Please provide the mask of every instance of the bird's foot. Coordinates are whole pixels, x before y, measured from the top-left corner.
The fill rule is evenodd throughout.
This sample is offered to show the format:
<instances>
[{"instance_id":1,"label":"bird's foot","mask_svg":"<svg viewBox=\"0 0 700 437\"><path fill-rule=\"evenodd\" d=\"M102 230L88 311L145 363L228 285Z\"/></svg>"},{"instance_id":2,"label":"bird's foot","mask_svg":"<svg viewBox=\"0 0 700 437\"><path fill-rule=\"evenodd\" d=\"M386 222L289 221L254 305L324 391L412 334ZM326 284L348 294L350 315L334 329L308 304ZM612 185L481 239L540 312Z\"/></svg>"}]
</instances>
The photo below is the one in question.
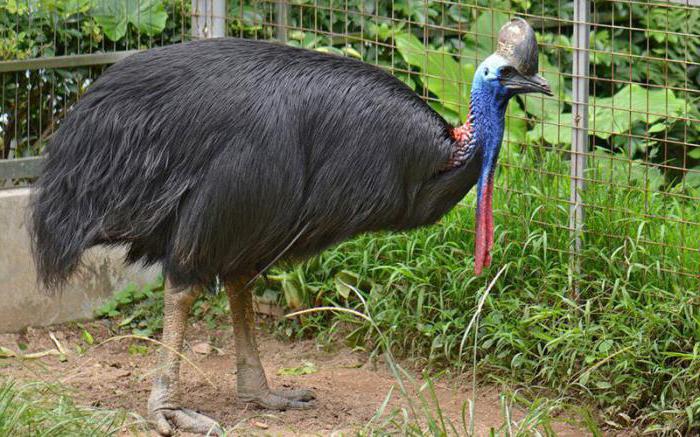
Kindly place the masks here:
<instances>
[{"instance_id":1,"label":"bird's foot","mask_svg":"<svg viewBox=\"0 0 700 437\"><path fill-rule=\"evenodd\" d=\"M148 402L148 409L151 421L160 435L167 436L171 436L177 431L216 436L224 434L224 431L216 421L193 410L180 407L176 390L171 389L166 378L161 377L155 380Z\"/></svg>"},{"instance_id":2,"label":"bird's foot","mask_svg":"<svg viewBox=\"0 0 700 437\"><path fill-rule=\"evenodd\" d=\"M304 389L299 390L269 390L263 393L254 395L239 395L240 401L252 403L258 406L266 409L279 410L297 409L302 410L310 409L316 406L313 401L316 397L313 391Z\"/></svg>"},{"instance_id":3,"label":"bird's foot","mask_svg":"<svg viewBox=\"0 0 700 437\"><path fill-rule=\"evenodd\" d=\"M216 421L204 415L189 409L183 408L161 408L151 412L151 419L154 423L158 433L164 436L171 436L177 431L214 436L224 435L224 431Z\"/></svg>"}]
</instances>

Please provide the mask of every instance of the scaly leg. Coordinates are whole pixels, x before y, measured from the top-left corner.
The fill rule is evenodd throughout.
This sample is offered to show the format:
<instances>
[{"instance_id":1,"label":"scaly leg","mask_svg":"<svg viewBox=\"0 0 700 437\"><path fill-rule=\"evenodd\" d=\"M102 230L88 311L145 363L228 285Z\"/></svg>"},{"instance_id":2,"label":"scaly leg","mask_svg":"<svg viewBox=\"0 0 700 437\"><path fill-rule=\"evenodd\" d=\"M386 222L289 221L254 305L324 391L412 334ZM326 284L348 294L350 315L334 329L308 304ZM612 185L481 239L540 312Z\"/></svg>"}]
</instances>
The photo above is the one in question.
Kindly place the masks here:
<instances>
[{"instance_id":1,"label":"scaly leg","mask_svg":"<svg viewBox=\"0 0 700 437\"><path fill-rule=\"evenodd\" d=\"M224 433L219 425L211 418L180 406L179 379L180 359L185 331L190 309L201 290L177 288L166 281L164 293L164 314L162 344L160 362L156 378L154 381L148 403L149 414L159 434L167 436L172 435L176 429L187 432L215 435Z\"/></svg>"},{"instance_id":2,"label":"scaly leg","mask_svg":"<svg viewBox=\"0 0 700 437\"><path fill-rule=\"evenodd\" d=\"M237 388L239 400L243 402L250 402L265 408L278 410L295 409L309 409L315 405L311 402L316 397L311 390L271 390L268 385L265 373L260 361L254 331L254 316L251 291L245 288L246 280L233 283L227 283L226 287L233 321L237 368Z\"/></svg>"}]
</instances>

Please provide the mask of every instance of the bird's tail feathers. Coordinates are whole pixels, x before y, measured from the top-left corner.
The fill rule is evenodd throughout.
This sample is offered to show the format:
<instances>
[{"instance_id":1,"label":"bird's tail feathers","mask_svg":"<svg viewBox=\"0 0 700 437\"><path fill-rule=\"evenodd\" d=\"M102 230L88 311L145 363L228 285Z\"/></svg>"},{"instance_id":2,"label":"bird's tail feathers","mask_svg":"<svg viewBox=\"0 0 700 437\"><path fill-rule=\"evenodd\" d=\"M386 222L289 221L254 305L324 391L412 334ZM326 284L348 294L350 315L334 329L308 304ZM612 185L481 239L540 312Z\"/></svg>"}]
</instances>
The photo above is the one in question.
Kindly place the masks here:
<instances>
[{"instance_id":1,"label":"bird's tail feathers","mask_svg":"<svg viewBox=\"0 0 700 437\"><path fill-rule=\"evenodd\" d=\"M72 207L74 200L61 177L50 171L44 173L34 187L30 203L29 231L31 239L31 248L39 282L43 287L43 291L49 294L60 290L79 266L82 253L94 243L98 228L90 217L80 213L80 208Z\"/></svg>"}]
</instances>

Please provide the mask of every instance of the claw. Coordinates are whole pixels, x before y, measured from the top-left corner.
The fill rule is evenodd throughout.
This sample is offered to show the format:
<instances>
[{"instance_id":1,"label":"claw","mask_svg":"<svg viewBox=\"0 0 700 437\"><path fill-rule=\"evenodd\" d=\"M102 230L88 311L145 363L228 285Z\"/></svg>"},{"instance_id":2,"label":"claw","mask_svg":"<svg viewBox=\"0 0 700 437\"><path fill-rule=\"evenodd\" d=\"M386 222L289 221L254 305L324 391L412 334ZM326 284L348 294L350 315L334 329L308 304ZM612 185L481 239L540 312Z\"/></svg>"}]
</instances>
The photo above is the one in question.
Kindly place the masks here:
<instances>
[{"instance_id":1,"label":"claw","mask_svg":"<svg viewBox=\"0 0 700 437\"><path fill-rule=\"evenodd\" d=\"M224 434L223 430L217 422L206 416L189 409L183 408L175 409L160 409L151 413L152 419L155 423L158 433L164 436L169 436L173 435L176 429L180 431L213 436L219 436Z\"/></svg>"}]
</instances>

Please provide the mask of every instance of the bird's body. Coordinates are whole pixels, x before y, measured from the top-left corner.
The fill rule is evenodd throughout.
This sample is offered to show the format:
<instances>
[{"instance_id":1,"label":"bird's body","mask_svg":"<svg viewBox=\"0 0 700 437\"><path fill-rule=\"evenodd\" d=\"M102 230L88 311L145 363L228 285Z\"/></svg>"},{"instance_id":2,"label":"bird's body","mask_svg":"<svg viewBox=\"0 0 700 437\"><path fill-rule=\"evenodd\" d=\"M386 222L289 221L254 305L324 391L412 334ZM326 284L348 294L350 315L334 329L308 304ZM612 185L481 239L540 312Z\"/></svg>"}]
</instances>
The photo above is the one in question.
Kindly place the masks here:
<instances>
[{"instance_id":1,"label":"bird's body","mask_svg":"<svg viewBox=\"0 0 700 437\"><path fill-rule=\"evenodd\" d=\"M49 146L46 172L39 181L35 229L45 241L56 238L56 251L38 252L45 278L63 280L54 273L71 272L83 251L94 244L128 244L130 261L163 262L165 273L177 284L194 285L210 283L218 274L224 281L263 267L286 249L284 256L300 259L358 233L383 229L405 229L434 222L454 206L478 180L478 159L456 169L444 167L459 144L450 126L401 81L378 68L355 60L264 42L236 39L216 39L165 47L137 54L111 67L99 78L65 120ZM44 215L42 209L65 210Z\"/></svg>"},{"instance_id":2,"label":"bird's body","mask_svg":"<svg viewBox=\"0 0 700 437\"><path fill-rule=\"evenodd\" d=\"M507 101L521 92L550 92L545 80L537 75L537 49L534 33L525 21L516 19L502 28L499 49L478 67L473 81L469 120L461 127L452 128L408 87L381 69L350 59L263 42L230 39L205 40L151 50L131 56L109 68L77 103L50 142L45 169L36 184L32 204L33 249L40 281L49 286L61 285L74 272L85 249L97 244L129 245L128 261L161 262L166 277L162 358L149 399L149 413L159 433L169 435L177 428L193 432L222 431L212 419L181 406L178 387L180 361L187 316L197 294L217 277L224 283L232 314L236 352L238 400L271 409L310 408L314 395L307 390L274 390L269 387L255 344L253 306L248 280L280 257L302 260L330 245L365 231L408 229L437 221L478 182L475 270L489 265L493 231L492 200L494 170L502 138Z\"/></svg>"}]
</instances>

